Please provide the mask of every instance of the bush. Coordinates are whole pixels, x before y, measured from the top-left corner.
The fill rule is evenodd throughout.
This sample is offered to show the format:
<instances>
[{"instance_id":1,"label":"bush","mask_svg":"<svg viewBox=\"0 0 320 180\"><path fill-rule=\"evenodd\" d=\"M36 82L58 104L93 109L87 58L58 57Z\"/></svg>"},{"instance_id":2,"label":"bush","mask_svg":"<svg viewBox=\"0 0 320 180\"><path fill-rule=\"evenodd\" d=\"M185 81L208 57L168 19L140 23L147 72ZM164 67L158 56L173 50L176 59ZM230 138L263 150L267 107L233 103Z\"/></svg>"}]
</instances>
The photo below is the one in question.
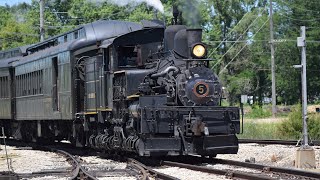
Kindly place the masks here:
<instances>
[{"instance_id":1,"label":"bush","mask_svg":"<svg viewBox=\"0 0 320 180\"><path fill-rule=\"evenodd\" d=\"M265 118L270 117L272 116L272 112L271 112L270 108L267 107L263 108L258 107L254 106L253 106L251 111L246 114L245 117L248 118L252 119L261 118Z\"/></svg>"},{"instance_id":2,"label":"bush","mask_svg":"<svg viewBox=\"0 0 320 180\"><path fill-rule=\"evenodd\" d=\"M293 108L291 113L289 113L288 119L283 121L278 127L278 134L283 137L279 138L286 139L298 139L302 137L302 118L301 107L302 106L298 105ZM309 138L314 139L320 139L320 114L316 113L312 113L314 114L308 114L308 128Z\"/></svg>"}]
</instances>

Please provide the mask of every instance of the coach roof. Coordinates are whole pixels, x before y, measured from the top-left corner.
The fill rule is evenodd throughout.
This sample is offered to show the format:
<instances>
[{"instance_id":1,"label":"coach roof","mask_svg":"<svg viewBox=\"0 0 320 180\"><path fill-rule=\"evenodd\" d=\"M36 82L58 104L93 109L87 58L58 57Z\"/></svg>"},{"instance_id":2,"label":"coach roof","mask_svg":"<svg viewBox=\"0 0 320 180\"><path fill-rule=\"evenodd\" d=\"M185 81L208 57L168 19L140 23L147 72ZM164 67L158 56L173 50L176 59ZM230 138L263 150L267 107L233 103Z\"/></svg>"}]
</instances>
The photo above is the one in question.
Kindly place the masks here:
<instances>
[{"instance_id":1,"label":"coach roof","mask_svg":"<svg viewBox=\"0 0 320 180\"><path fill-rule=\"evenodd\" d=\"M130 22L111 20L99 20L79 27L68 32L48 39L43 42L38 43L28 49L28 51L32 53L35 52L50 48L59 44L61 44L60 39L65 37L80 30L84 30L84 35L78 38L74 38L61 43L65 43L68 42L68 46L66 46L66 50L76 50L86 46L92 45L96 44L96 42L108 39L113 38L135 31L142 29L143 27L141 24Z\"/></svg>"}]
</instances>

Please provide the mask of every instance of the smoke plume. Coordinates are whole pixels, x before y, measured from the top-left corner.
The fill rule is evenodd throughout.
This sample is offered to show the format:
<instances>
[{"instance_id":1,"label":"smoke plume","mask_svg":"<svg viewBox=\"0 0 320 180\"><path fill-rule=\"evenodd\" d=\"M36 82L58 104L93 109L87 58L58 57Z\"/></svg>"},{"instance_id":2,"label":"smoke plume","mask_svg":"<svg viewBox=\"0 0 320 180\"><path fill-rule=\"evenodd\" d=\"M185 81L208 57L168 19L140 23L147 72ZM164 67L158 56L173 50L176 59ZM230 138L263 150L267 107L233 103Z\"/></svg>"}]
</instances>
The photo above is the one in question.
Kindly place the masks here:
<instances>
[{"instance_id":1,"label":"smoke plume","mask_svg":"<svg viewBox=\"0 0 320 180\"><path fill-rule=\"evenodd\" d=\"M145 3L149 6L153 7L159 11L159 12L164 13L164 7L160 0L87 0L90 2L101 3L106 2L114 4L121 6L131 5L135 6L141 4L141 3Z\"/></svg>"},{"instance_id":2,"label":"smoke plume","mask_svg":"<svg viewBox=\"0 0 320 180\"><path fill-rule=\"evenodd\" d=\"M187 25L192 28L199 28L201 25L201 14L199 10L201 2L203 2L200 0L180 0L179 3L179 9L182 13L183 19L186 24Z\"/></svg>"}]
</instances>

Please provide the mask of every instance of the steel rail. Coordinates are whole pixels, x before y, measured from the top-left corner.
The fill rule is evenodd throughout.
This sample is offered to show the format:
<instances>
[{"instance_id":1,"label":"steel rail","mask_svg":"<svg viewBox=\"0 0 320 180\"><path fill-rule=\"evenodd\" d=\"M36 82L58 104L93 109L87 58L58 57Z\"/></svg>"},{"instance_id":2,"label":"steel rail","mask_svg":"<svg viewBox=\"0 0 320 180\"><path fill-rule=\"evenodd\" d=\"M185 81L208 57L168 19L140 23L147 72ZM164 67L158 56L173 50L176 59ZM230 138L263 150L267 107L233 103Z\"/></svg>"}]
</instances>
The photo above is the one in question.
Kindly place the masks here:
<instances>
[{"instance_id":1,"label":"steel rail","mask_svg":"<svg viewBox=\"0 0 320 180\"><path fill-rule=\"evenodd\" d=\"M262 180L273 180L276 178L273 178L266 176L252 174L245 172L247 173L232 171L228 170L216 169L205 167L187 164L175 162L168 161L164 161L163 160L162 165L171 166L189 169L192 170L199 171L212 174L221 175L228 176L226 177L233 178L249 179Z\"/></svg>"},{"instance_id":2,"label":"steel rail","mask_svg":"<svg viewBox=\"0 0 320 180\"><path fill-rule=\"evenodd\" d=\"M73 180L84 179L84 178L88 180L98 180L98 179L87 172L81 164L74 156L67 152L62 150L58 150L52 149L55 151L64 155L68 157L72 160L73 166L74 166L73 175L70 179Z\"/></svg>"},{"instance_id":3,"label":"steel rail","mask_svg":"<svg viewBox=\"0 0 320 180\"><path fill-rule=\"evenodd\" d=\"M130 164L136 167L139 167L140 170L150 174L153 176L151 177L158 178L164 180L179 180L179 179L169 175L156 171L149 167L134 159L130 158L127 159L127 160L129 164ZM147 180L150 178L144 176L144 178L147 178L142 180Z\"/></svg>"},{"instance_id":4,"label":"steel rail","mask_svg":"<svg viewBox=\"0 0 320 180\"><path fill-rule=\"evenodd\" d=\"M56 170L52 170L48 171L43 171L28 173L23 173L5 172L0 172L0 180L3 179L9 179L7 180L14 179L25 179L41 177L46 176L62 176L64 177L70 174L70 171L64 170L60 170L54 171Z\"/></svg>"},{"instance_id":5,"label":"steel rail","mask_svg":"<svg viewBox=\"0 0 320 180\"><path fill-rule=\"evenodd\" d=\"M250 139L239 139L238 142L241 143L249 143L266 144L271 144L288 145L300 145L301 143L300 141L294 140L266 140ZM315 141L311 141L310 145L313 145L320 146L320 141L318 140L313 140Z\"/></svg>"},{"instance_id":6,"label":"steel rail","mask_svg":"<svg viewBox=\"0 0 320 180\"><path fill-rule=\"evenodd\" d=\"M293 169L278 167L262 165L263 164L256 164L244 162L223 159L213 158L213 162L215 163L231 165L237 166L244 167L248 168L261 170L265 172L272 172L286 174L304 177L311 178L320 178L320 173L308 171L305 171L297 169Z\"/></svg>"}]
</instances>

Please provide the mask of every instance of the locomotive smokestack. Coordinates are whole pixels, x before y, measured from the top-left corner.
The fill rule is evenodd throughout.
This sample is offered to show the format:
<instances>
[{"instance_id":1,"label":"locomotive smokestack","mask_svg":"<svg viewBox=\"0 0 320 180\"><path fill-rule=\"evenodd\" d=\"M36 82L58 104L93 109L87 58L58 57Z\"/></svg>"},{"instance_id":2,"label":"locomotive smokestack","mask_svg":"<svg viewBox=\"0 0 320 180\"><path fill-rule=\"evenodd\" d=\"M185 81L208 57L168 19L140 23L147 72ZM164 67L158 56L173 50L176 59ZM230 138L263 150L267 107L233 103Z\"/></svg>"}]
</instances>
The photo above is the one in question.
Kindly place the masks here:
<instances>
[{"instance_id":1,"label":"locomotive smokestack","mask_svg":"<svg viewBox=\"0 0 320 180\"><path fill-rule=\"evenodd\" d=\"M173 13L172 11L173 15L173 20L172 25L177 25L178 23L178 19L179 11L176 5L173 5Z\"/></svg>"},{"instance_id":2,"label":"locomotive smokestack","mask_svg":"<svg viewBox=\"0 0 320 180\"><path fill-rule=\"evenodd\" d=\"M172 25L182 25L182 14L179 10L177 5L173 5L172 11L173 15L172 21Z\"/></svg>"}]
</instances>

